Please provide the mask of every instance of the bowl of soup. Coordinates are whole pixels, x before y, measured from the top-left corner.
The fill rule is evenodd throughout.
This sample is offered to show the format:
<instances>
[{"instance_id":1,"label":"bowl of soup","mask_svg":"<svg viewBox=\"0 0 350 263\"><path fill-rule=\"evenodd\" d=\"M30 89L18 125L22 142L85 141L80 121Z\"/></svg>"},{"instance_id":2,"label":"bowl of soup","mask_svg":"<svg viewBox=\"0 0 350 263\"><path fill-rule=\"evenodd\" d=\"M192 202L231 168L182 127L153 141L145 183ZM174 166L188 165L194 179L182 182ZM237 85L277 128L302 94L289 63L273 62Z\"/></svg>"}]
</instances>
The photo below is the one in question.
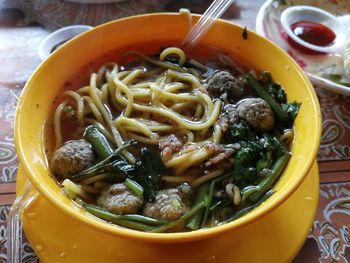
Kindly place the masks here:
<instances>
[{"instance_id":1,"label":"bowl of soup","mask_svg":"<svg viewBox=\"0 0 350 263\"><path fill-rule=\"evenodd\" d=\"M72 220L133 244L134 239L146 244L173 243L208 240L223 234L232 234L240 228L257 220L278 207L294 192L303 181L315 160L320 140L320 111L316 95L308 79L294 61L277 46L256 34L231 23L221 20L192 48L185 48L180 44L191 26L199 17L174 14L141 15L111 22L97 27L64 44L39 66L26 85L17 108L15 128L16 146L20 163L26 176L41 195Z\"/></svg>"}]
</instances>

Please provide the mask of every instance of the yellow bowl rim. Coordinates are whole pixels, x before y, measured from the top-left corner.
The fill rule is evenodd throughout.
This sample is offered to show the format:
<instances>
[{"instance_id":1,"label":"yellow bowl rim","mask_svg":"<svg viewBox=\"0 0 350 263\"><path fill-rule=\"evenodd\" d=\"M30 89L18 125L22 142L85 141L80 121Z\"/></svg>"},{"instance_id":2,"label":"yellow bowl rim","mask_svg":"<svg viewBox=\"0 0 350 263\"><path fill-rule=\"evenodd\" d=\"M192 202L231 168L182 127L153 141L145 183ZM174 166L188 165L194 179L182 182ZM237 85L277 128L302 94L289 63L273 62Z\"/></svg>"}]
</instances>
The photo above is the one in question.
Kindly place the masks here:
<instances>
[{"instance_id":1,"label":"yellow bowl rim","mask_svg":"<svg viewBox=\"0 0 350 263\"><path fill-rule=\"evenodd\" d=\"M243 227L250 224L269 213L283 203L286 199L290 197L303 181L309 172L316 158L320 142L321 128L321 117L319 103L314 89L306 75L293 59L283 50L271 41L253 32L249 30L249 34L253 34L259 38L262 38L275 48L279 49L283 54L289 58L290 62L289 66L295 69L299 74L308 90L315 114L320 118L315 118L315 135L312 149L303 169L298 174L302 174L294 180L288 186L285 191L280 194L278 198L267 204L264 210L259 210L259 206L246 215L231 222L211 228L188 232L168 233L150 233L124 228L85 216L77 210L69 209L61 202L57 202L54 195L44 187L31 170L26 158L20 139L20 114L21 102L29 90L46 61L51 60L59 56L65 49L59 49L55 52L46 60L41 63L28 80L22 92L15 116L15 126L14 130L15 144L19 162L24 169L26 175L37 190L43 195L55 206L66 214L83 223L101 232L133 239L141 241L163 243L175 243L192 241L206 239L219 234ZM161 13L154 13L137 15L119 19L103 24L83 33L74 39L108 25L122 21L127 21L143 17L156 16L178 16L180 13L165 12ZM233 25L243 29L241 26L219 18L218 22ZM69 46L72 41L68 41L63 46ZM201 16L192 14L192 16L197 18Z\"/></svg>"}]
</instances>

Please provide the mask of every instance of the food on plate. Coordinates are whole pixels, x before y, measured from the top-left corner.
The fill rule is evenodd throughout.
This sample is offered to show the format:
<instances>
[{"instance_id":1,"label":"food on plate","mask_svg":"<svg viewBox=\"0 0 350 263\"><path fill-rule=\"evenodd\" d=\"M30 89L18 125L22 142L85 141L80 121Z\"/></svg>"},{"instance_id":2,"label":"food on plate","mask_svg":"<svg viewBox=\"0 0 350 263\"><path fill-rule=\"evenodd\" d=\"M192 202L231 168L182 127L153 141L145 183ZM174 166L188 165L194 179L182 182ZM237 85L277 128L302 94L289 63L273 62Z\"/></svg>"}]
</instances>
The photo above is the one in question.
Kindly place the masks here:
<instances>
[{"instance_id":1,"label":"food on plate","mask_svg":"<svg viewBox=\"0 0 350 263\"><path fill-rule=\"evenodd\" d=\"M107 62L90 76L90 82L85 86L67 90L60 94L53 113L55 149L50 160L51 171L63 188L64 193L94 216L109 222L132 229L150 232L167 232L188 231L217 226L231 221L247 213L259 205L273 193L273 187L290 159L289 145L293 138L293 124L300 106L298 102L289 102L282 86L274 80L268 71L257 75L253 70L239 66L206 65L200 62L200 58L188 58L182 48L170 47L162 50L156 58L134 51L129 51L123 55L130 58L126 64L120 65L115 62Z\"/></svg>"}]
</instances>

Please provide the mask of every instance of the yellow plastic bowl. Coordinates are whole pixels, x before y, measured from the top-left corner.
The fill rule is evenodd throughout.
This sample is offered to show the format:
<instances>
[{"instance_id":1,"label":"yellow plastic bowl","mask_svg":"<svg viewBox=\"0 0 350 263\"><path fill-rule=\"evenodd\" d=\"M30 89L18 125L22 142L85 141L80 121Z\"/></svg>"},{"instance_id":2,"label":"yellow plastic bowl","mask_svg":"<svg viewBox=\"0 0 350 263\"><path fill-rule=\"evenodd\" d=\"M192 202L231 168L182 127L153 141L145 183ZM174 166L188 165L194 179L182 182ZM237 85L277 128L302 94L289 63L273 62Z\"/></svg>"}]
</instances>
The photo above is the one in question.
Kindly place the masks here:
<instances>
[{"instance_id":1,"label":"yellow plastic bowl","mask_svg":"<svg viewBox=\"0 0 350 263\"><path fill-rule=\"evenodd\" d=\"M270 71L275 79L285 87L289 101L297 100L302 103L301 109L295 122L295 136L292 151L292 158L275 188L276 192L264 203L248 214L234 221L218 227L198 231L182 233L146 233L127 229L106 223L91 216L64 195L55 180L50 174L44 147L44 125L52 116L52 104L65 82L73 77L77 70L96 58L111 50L137 43L147 42L160 43L158 48L166 43L170 45L181 41L188 31L188 18L178 14L149 14L122 19L99 26L68 42L41 64L27 83L24 89L17 108L15 126L15 139L18 156L25 173L36 189L48 200L73 220L115 237L121 237L125 240L137 240L148 243L178 243L211 238L220 234L234 232L243 226L254 222L280 205L293 193L305 178L315 160L320 141L321 119L318 101L312 86L306 76L298 66L285 52L269 41L249 31L247 39L242 38L243 28L225 21L220 20L215 25L199 43L217 47L226 51L231 56L246 63L256 69ZM193 17L197 20L198 16Z\"/></svg>"}]
</instances>

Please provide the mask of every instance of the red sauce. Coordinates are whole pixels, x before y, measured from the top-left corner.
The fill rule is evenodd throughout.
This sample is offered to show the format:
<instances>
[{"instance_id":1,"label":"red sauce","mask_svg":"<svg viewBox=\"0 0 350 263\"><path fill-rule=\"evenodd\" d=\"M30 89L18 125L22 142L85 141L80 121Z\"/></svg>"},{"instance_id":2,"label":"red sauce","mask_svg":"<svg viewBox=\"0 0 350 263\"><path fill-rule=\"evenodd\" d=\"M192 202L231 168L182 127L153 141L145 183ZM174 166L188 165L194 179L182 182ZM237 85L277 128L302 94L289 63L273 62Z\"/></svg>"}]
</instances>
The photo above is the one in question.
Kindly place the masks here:
<instances>
[{"instance_id":1,"label":"red sauce","mask_svg":"<svg viewBox=\"0 0 350 263\"><path fill-rule=\"evenodd\" d=\"M311 44L324 47L333 44L334 40L336 36L334 32L329 28L319 23L317 23L310 21L300 21L291 25L291 28L295 35L301 39Z\"/></svg>"}]
</instances>

